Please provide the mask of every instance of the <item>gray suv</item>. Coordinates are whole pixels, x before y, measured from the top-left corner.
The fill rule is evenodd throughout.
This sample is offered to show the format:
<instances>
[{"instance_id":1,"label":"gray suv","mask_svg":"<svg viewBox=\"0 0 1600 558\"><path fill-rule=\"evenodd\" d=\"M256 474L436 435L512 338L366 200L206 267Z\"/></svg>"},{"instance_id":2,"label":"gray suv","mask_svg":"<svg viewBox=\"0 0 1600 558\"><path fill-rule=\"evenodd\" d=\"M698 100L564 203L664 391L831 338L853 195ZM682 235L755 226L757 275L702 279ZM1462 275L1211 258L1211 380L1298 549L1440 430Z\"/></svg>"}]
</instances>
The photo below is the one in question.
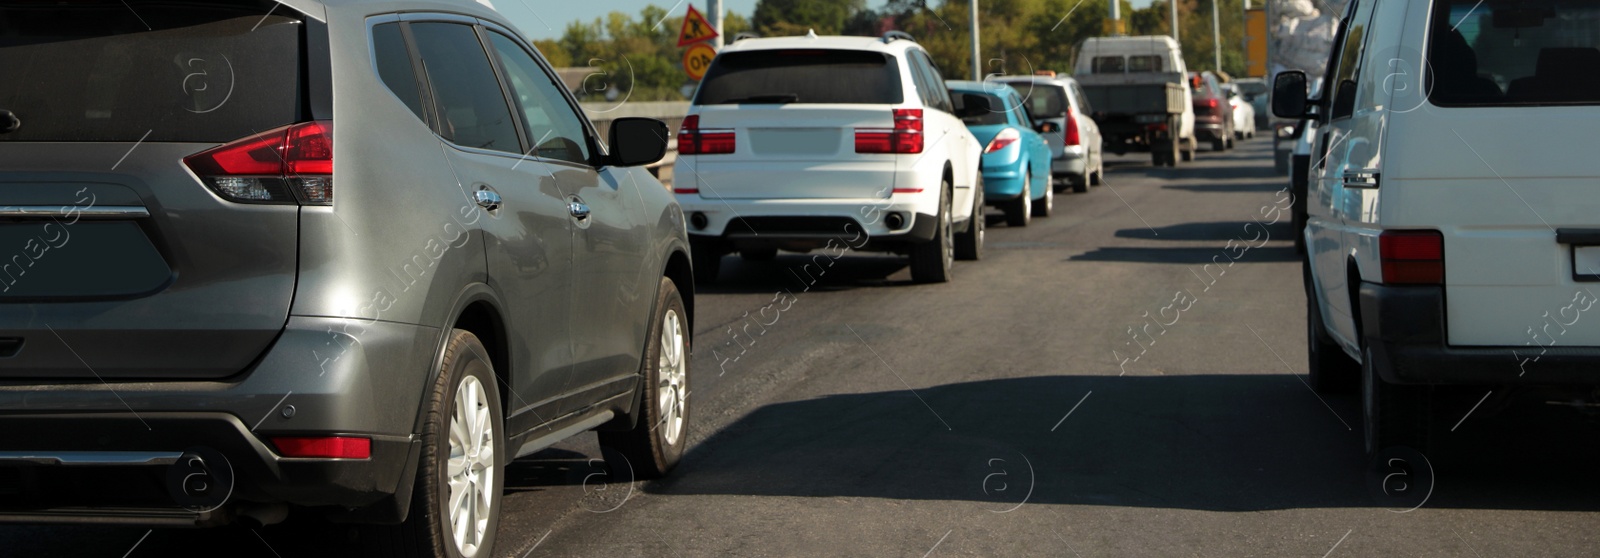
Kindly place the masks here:
<instances>
[{"instance_id":1,"label":"gray suv","mask_svg":"<svg viewBox=\"0 0 1600 558\"><path fill-rule=\"evenodd\" d=\"M665 474L684 452L693 292L684 218L672 195L642 167L663 157L668 131L659 120L617 119L604 142L545 61L495 12L476 2L400 3L230 0L210 3L104 0L51 3L0 1L0 310L0 521L196 525L280 521L292 506L338 521L379 524L369 545L384 554L491 555L507 461L593 429L611 460L641 479Z\"/></svg>"}]
</instances>

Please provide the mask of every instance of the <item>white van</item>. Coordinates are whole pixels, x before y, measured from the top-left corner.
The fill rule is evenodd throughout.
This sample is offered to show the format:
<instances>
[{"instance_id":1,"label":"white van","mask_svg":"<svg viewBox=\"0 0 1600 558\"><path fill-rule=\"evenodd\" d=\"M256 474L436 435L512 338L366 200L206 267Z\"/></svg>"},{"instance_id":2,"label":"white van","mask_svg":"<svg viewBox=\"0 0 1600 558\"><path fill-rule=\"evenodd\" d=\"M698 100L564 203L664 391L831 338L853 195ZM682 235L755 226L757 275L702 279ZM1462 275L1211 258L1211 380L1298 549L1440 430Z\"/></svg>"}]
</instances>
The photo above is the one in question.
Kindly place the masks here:
<instances>
[{"instance_id":1,"label":"white van","mask_svg":"<svg viewBox=\"0 0 1600 558\"><path fill-rule=\"evenodd\" d=\"M1462 0L1353 0L1336 40L1324 94L1308 103L1303 72L1280 73L1274 86L1274 113L1286 118L1310 117L1320 122L1312 155L1306 228L1310 377L1323 391L1361 386L1368 453L1392 446L1421 446L1491 408L1507 393L1556 390L1550 401L1589 401L1600 380L1600 316L1592 316L1600 284L1600 158L1587 154L1600 112L1600 5L1539 0L1505 3Z\"/></svg>"},{"instance_id":2,"label":"white van","mask_svg":"<svg viewBox=\"0 0 1600 558\"><path fill-rule=\"evenodd\" d=\"M1182 96L1181 107L1175 101L1171 109L1177 117L1178 147L1182 160L1192 160L1198 148L1194 130L1193 96L1187 81L1188 72L1178 42L1169 36L1138 36L1134 37L1094 37L1085 40L1078 49L1073 76L1088 93L1092 104L1100 110L1094 117L1101 127L1106 149L1121 154L1130 149L1161 148L1166 145L1150 145L1149 127L1167 125L1154 121L1145 106L1162 107L1163 84L1178 84ZM1133 97L1153 99L1154 105L1133 101ZM1157 157L1156 164L1163 164L1164 159L1174 159L1169 163L1176 164L1176 157ZM1138 86L1152 86L1153 90L1131 89Z\"/></svg>"}]
</instances>

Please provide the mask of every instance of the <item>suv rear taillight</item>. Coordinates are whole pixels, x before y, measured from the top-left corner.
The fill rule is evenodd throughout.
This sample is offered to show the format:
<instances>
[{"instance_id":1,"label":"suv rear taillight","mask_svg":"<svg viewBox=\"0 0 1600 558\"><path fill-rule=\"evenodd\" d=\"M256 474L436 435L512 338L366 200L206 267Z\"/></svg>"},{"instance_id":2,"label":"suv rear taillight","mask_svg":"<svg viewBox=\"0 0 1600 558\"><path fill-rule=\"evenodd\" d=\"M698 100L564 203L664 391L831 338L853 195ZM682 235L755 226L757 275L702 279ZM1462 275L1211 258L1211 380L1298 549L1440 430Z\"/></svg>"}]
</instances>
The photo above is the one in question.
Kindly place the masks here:
<instances>
[{"instance_id":1,"label":"suv rear taillight","mask_svg":"<svg viewBox=\"0 0 1600 558\"><path fill-rule=\"evenodd\" d=\"M1380 234L1380 257L1384 284L1440 285L1444 284L1443 239L1439 231L1386 231Z\"/></svg>"},{"instance_id":2,"label":"suv rear taillight","mask_svg":"<svg viewBox=\"0 0 1600 558\"><path fill-rule=\"evenodd\" d=\"M1078 123L1074 111L1069 109L1066 113L1064 136L1065 146L1076 146L1081 145L1081 140L1078 127Z\"/></svg>"},{"instance_id":3,"label":"suv rear taillight","mask_svg":"<svg viewBox=\"0 0 1600 558\"><path fill-rule=\"evenodd\" d=\"M736 134L733 129L699 129L699 115L689 115L684 119L679 131L679 154L686 155L728 154L735 153L736 145Z\"/></svg>"},{"instance_id":4,"label":"suv rear taillight","mask_svg":"<svg viewBox=\"0 0 1600 558\"><path fill-rule=\"evenodd\" d=\"M856 128L856 153L878 153L911 154L921 153L924 147L923 122L923 109L893 109L894 128L890 129L876 128Z\"/></svg>"},{"instance_id":5,"label":"suv rear taillight","mask_svg":"<svg viewBox=\"0 0 1600 558\"><path fill-rule=\"evenodd\" d=\"M289 126L258 134L186 157L183 162L211 188L224 198L234 202L279 204L332 205L333 190L332 121L314 121Z\"/></svg>"}]
</instances>

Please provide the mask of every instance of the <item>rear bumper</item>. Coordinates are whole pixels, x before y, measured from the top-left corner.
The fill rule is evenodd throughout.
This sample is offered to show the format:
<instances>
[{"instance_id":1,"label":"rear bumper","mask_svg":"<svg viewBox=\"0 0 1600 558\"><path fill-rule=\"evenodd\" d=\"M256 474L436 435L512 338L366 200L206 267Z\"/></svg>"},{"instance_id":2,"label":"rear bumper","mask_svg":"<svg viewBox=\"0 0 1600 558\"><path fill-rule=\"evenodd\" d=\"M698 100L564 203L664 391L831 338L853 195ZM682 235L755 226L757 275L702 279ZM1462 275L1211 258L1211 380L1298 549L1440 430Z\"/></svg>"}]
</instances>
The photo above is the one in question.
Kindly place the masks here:
<instances>
[{"instance_id":1,"label":"rear bumper","mask_svg":"<svg viewBox=\"0 0 1600 558\"><path fill-rule=\"evenodd\" d=\"M287 328L257 365L225 381L82 383L46 385L16 381L0 382L0 495L0 520L190 525L226 522L233 507L247 503L281 503L351 509L394 502L393 495L409 493L420 443L414 434L423 390L434 364L439 331L428 327L335 318L290 317ZM233 471L232 487L222 504L198 506L216 510L198 514L167 484L176 458L137 463L124 458L131 455L175 456L197 451ZM276 436L337 436L370 438L372 455L367 460L281 458L269 441ZM82 455L105 456L109 464L83 465ZM101 487L87 491L59 490L69 486Z\"/></svg>"},{"instance_id":2,"label":"rear bumper","mask_svg":"<svg viewBox=\"0 0 1600 558\"><path fill-rule=\"evenodd\" d=\"M864 249L906 241L919 242L933 239L940 196L936 183L920 192L894 193L885 199L715 199L693 194L681 194L677 197L689 221L688 232L697 242L724 241L728 248L751 245L809 245L813 248L821 248L831 241L838 245Z\"/></svg>"},{"instance_id":3,"label":"rear bumper","mask_svg":"<svg viewBox=\"0 0 1600 558\"><path fill-rule=\"evenodd\" d=\"M360 507L374 504L394 493L403 478L415 473L408 465L418 460L421 442L412 436L372 436L370 459L310 459L282 457L235 415L215 412L129 414L125 412L72 414L0 414L0 428L7 432L5 446L13 449L0 452L0 478L10 477L8 493L0 493L0 521L51 523L115 523L178 526L193 526L229 523L240 505L280 502L306 506ZM207 482L205 491L186 490L184 480ZM191 461L200 456L203 466Z\"/></svg>"},{"instance_id":4,"label":"rear bumper","mask_svg":"<svg viewBox=\"0 0 1600 558\"><path fill-rule=\"evenodd\" d=\"M1082 178L1087 169L1087 155L1083 146L1074 146L1064 149L1061 154L1052 160L1052 175L1058 178Z\"/></svg>"},{"instance_id":5,"label":"rear bumper","mask_svg":"<svg viewBox=\"0 0 1600 558\"><path fill-rule=\"evenodd\" d=\"M1221 121L1209 122L1203 122L1197 118L1194 126L1196 138L1203 140L1214 140L1222 138L1225 132L1225 126Z\"/></svg>"},{"instance_id":6,"label":"rear bumper","mask_svg":"<svg viewBox=\"0 0 1600 558\"><path fill-rule=\"evenodd\" d=\"M1464 385L1564 385L1585 386L1600 385L1600 348L1551 346L1489 347L1458 348L1446 344L1444 288L1432 286L1395 286L1363 283L1359 292L1362 333L1375 358L1388 365L1379 367L1387 382L1409 384Z\"/></svg>"}]
</instances>

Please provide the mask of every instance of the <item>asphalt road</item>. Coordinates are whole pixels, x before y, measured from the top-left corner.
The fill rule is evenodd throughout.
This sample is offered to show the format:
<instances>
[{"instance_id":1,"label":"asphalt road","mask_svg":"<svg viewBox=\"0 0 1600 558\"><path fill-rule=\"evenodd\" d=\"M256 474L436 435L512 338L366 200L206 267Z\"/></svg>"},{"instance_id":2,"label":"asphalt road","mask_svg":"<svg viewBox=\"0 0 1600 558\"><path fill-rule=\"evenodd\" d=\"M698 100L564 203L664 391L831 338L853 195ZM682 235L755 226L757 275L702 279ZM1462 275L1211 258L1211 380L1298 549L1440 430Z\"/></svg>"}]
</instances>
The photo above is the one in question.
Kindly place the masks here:
<instances>
[{"instance_id":1,"label":"asphalt road","mask_svg":"<svg viewBox=\"0 0 1600 558\"><path fill-rule=\"evenodd\" d=\"M1288 239L1287 215L1271 224L1284 179L1272 173L1270 140L1261 139L1176 169L1151 169L1145 157L1112 158L1106 186L1056 198L1056 215L1024 228L1007 228L992 211L984 261L959 263L951 284L912 285L903 259L875 256L818 257L807 281L808 256L785 255L768 262L725 261L722 282L699 295L690 394L694 445L671 479L631 483L606 473L591 434L513 464L497 554L505 556L1468 556L1593 555L1600 539L1597 427L1593 418L1531 398L1470 408L1478 394L1466 394L1459 424L1428 456L1405 456L1411 469L1382 469L1361 457L1359 407L1353 397L1318 397L1305 385L1305 317L1300 265ZM349 551L346 532L291 523L254 532L41 527L0 527L0 556L312 556Z\"/></svg>"}]
</instances>

